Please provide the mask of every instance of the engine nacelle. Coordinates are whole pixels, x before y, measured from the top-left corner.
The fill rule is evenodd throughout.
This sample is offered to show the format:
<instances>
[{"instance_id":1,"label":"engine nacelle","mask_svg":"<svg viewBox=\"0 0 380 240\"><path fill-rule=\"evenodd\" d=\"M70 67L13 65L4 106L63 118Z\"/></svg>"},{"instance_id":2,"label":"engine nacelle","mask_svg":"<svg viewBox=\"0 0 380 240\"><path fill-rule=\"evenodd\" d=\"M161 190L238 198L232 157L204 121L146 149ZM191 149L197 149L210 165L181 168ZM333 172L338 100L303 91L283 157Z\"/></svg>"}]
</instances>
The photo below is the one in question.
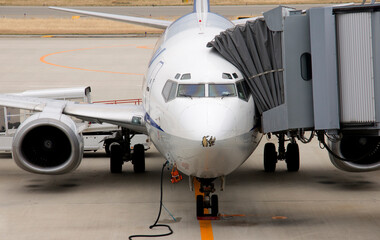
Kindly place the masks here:
<instances>
[{"instance_id":1,"label":"engine nacelle","mask_svg":"<svg viewBox=\"0 0 380 240\"><path fill-rule=\"evenodd\" d=\"M358 161L344 161L339 159L335 157L331 154L329 154L330 159L334 166L341 170L351 172L361 172L374 171L380 169L380 149L377 149L380 141L380 137L374 137L352 136L344 136L338 141L329 141L328 144L332 151L338 156L345 159L362 159Z\"/></svg>"},{"instance_id":2,"label":"engine nacelle","mask_svg":"<svg viewBox=\"0 0 380 240\"><path fill-rule=\"evenodd\" d=\"M62 114L39 113L30 117L20 125L13 139L12 148L13 159L20 168L33 173L55 175L67 173L76 169L82 160L84 147L82 134L78 134L77 127L73 120L69 117Z\"/></svg>"}]
</instances>

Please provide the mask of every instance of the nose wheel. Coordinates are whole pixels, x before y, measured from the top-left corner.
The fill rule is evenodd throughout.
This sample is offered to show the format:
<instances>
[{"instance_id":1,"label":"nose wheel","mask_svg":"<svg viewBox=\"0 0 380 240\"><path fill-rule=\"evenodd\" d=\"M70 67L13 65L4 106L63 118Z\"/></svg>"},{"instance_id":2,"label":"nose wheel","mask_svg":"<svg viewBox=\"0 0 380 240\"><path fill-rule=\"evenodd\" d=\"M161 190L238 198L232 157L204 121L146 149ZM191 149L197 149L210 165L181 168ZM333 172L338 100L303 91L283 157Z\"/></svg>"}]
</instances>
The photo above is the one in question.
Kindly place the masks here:
<instances>
[{"instance_id":1,"label":"nose wheel","mask_svg":"<svg viewBox=\"0 0 380 240\"><path fill-rule=\"evenodd\" d=\"M209 179L199 179L199 180L201 184L200 188L200 192L204 194L205 195L197 195L196 202L196 207L197 219L200 220L218 220L219 218L218 195L214 194L211 193L215 192L214 185Z\"/></svg>"}]
</instances>

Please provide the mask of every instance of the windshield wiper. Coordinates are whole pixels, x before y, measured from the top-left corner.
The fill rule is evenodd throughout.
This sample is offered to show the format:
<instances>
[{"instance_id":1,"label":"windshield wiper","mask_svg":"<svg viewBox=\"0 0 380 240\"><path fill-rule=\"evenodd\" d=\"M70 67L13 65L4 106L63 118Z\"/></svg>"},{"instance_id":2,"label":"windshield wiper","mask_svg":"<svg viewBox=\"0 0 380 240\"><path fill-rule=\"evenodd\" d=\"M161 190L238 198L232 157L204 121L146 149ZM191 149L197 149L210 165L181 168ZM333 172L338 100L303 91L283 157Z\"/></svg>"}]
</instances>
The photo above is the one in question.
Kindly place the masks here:
<instances>
[{"instance_id":1,"label":"windshield wiper","mask_svg":"<svg viewBox=\"0 0 380 240\"><path fill-rule=\"evenodd\" d=\"M222 94L221 100L222 99L225 97L232 96L236 95L233 93L225 93L227 94Z\"/></svg>"},{"instance_id":2,"label":"windshield wiper","mask_svg":"<svg viewBox=\"0 0 380 240\"><path fill-rule=\"evenodd\" d=\"M178 96L183 97L188 97L192 99L193 99L191 95L185 94L181 94Z\"/></svg>"}]
</instances>

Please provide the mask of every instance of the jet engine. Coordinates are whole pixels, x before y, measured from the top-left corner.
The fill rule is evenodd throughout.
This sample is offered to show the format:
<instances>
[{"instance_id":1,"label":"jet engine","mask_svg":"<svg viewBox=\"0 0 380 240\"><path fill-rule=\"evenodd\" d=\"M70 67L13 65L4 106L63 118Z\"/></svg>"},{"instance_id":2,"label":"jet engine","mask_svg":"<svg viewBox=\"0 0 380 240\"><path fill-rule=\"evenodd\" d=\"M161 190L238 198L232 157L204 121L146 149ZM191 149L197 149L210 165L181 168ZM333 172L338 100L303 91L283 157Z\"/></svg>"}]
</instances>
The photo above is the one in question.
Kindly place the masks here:
<instances>
[{"instance_id":1,"label":"jet engine","mask_svg":"<svg viewBox=\"0 0 380 240\"><path fill-rule=\"evenodd\" d=\"M76 169L79 165L83 156L83 137L78 131L75 122L69 117L62 114L42 113L32 115L20 125L13 139L12 148L13 158L18 166L23 169L32 173L56 175L67 173Z\"/></svg>"},{"instance_id":2,"label":"jet engine","mask_svg":"<svg viewBox=\"0 0 380 240\"><path fill-rule=\"evenodd\" d=\"M334 166L341 170L351 172L361 172L374 171L380 169L380 137L366 136L344 136L341 138L336 140L332 139L328 139L328 144L331 150L334 154L329 153L330 159ZM343 159L347 161L341 160Z\"/></svg>"}]
</instances>

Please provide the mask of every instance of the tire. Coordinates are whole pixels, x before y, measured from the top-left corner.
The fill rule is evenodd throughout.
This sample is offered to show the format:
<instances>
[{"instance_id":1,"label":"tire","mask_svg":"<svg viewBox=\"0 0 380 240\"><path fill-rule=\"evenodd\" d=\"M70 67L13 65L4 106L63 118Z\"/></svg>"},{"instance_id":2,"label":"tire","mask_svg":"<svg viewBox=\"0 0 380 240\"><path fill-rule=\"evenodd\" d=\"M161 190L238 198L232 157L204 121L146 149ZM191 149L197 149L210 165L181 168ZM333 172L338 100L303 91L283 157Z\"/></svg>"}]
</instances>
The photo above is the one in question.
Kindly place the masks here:
<instances>
[{"instance_id":1,"label":"tire","mask_svg":"<svg viewBox=\"0 0 380 240\"><path fill-rule=\"evenodd\" d=\"M136 173L140 173L145 172L145 150L143 145L141 144L136 144L134 147L133 151L132 160L134 171Z\"/></svg>"},{"instance_id":2,"label":"tire","mask_svg":"<svg viewBox=\"0 0 380 240\"><path fill-rule=\"evenodd\" d=\"M106 153L106 154L109 158L111 155L111 148L110 150L111 145L116 144L121 144L115 139L106 139L104 145L104 149Z\"/></svg>"},{"instance_id":3,"label":"tire","mask_svg":"<svg viewBox=\"0 0 380 240\"><path fill-rule=\"evenodd\" d=\"M204 216L203 197L202 195L197 195L196 202L196 211L197 217L201 217Z\"/></svg>"},{"instance_id":4,"label":"tire","mask_svg":"<svg viewBox=\"0 0 380 240\"><path fill-rule=\"evenodd\" d=\"M211 214L214 216L218 216L219 211L218 204L218 196L216 195L212 195L211 198Z\"/></svg>"},{"instance_id":5,"label":"tire","mask_svg":"<svg viewBox=\"0 0 380 240\"><path fill-rule=\"evenodd\" d=\"M110 172L113 173L120 173L122 172L123 158L123 153L120 144L115 143L110 146Z\"/></svg>"},{"instance_id":6,"label":"tire","mask_svg":"<svg viewBox=\"0 0 380 240\"><path fill-rule=\"evenodd\" d=\"M289 143L287 147L286 158L287 170L290 172L295 172L299 171L300 163L299 152L299 148L297 143Z\"/></svg>"},{"instance_id":7,"label":"tire","mask_svg":"<svg viewBox=\"0 0 380 240\"><path fill-rule=\"evenodd\" d=\"M265 172L275 172L277 161L277 154L275 146L273 143L266 143L264 149L264 168Z\"/></svg>"}]
</instances>

